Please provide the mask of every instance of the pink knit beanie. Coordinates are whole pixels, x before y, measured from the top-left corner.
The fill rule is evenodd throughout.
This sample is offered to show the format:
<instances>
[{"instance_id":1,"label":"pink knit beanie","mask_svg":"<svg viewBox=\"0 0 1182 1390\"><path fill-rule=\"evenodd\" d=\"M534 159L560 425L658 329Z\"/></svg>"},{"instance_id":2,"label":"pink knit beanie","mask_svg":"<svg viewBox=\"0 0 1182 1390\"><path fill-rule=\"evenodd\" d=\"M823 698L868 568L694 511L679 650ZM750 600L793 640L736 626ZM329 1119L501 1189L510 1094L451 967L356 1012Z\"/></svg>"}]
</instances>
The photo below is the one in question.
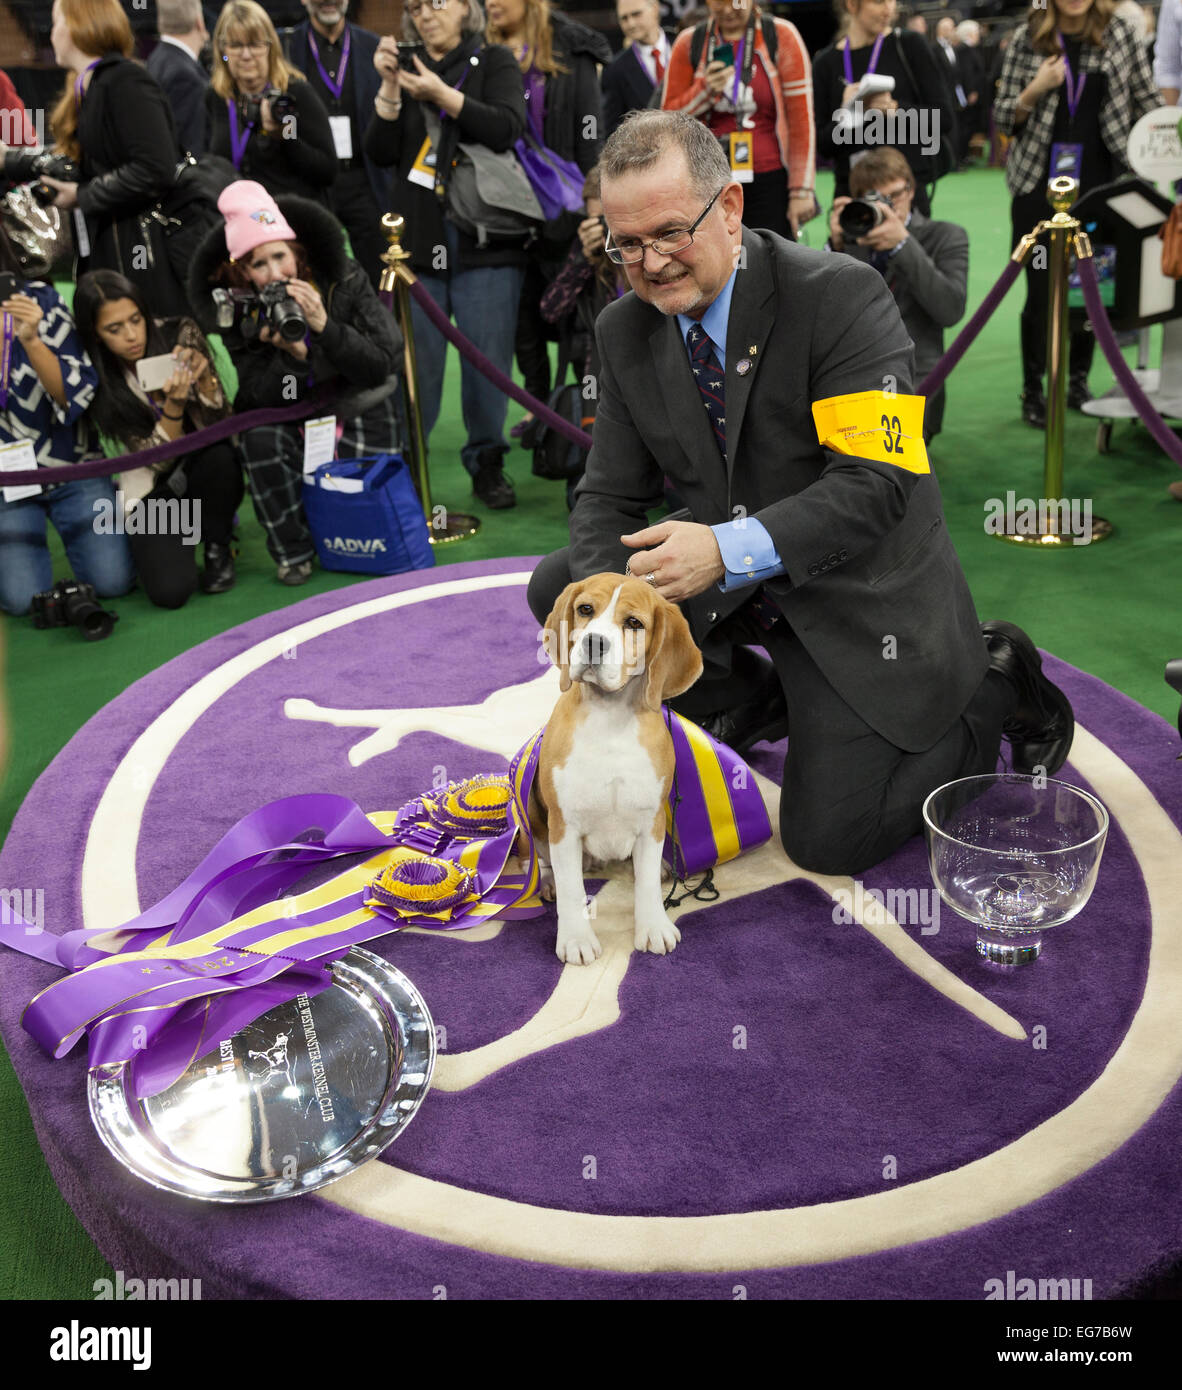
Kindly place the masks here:
<instances>
[{"instance_id":1,"label":"pink knit beanie","mask_svg":"<svg viewBox=\"0 0 1182 1390\"><path fill-rule=\"evenodd\" d=\"M230 259L241 262L254 249L269 241L296 241L296 235L270 195L260 183L239 179L223 190L218 199L217 207L225 219L225 238Z\"/></svg>"}]
</instances>

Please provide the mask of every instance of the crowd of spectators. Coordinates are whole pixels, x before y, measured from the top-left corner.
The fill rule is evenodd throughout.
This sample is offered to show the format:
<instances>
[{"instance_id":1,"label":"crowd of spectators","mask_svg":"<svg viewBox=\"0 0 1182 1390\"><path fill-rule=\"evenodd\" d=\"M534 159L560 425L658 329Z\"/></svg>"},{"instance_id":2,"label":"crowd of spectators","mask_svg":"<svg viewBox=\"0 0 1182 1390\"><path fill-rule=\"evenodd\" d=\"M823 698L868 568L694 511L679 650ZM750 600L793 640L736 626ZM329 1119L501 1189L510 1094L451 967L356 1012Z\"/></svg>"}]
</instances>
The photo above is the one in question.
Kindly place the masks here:
<instances>
[{"instance_id":1,"label":"crowd of spectators","mask_svg":"<svg viewBox=\"0 0 1182 1390\"><path fill-rule=\"evenodd\" d=\"M899 13L895 0L836 0L833 41L811 54L797 26L750 0L708 0L674 31L663 28L658 0L617 0L622 49L615 57L603 35L535 0L405 0L399 34L372 34L349 19L349 0L301 0L305 20L280 32L256 0L231 0L215 12L195 0L161 0L146 63L121 0L53 0L50 41L64 81L41 132L0 70L0 189L29 184L28 152L43 142L53 157L34 177L74 244L74 274L51 285L23 273L19 250L1 229L0 448L50 467L166 443L245 409L294 404L335 383L340 456L393 452L404 443L401 332L377 293L385 211L402 213L411 268L437 306L501 372L516 365L535 400L552 396L551 343L577 379L595 376L594 319L627 285L606 253L611 238L598 201L597 161L604 138L636 108L682 110L708 127L744 194L744 221L793 241L829 217L824 251L866 260L883 274L915 345L917 382L935 362L966 307L968 233L931 215L940 180L973 159L1004 152L1015 239L1039 218L1048 173L1070 165L1085 191L1121 171L1131 123L1182 88L1182 0L1164 0L1157 39L1132 0L1050 0L985 33L974 17ZM140 583L152 601L169 607L234 585L232 526L247 487L281 583L302 584L312 572L314 549L302 505L303 429L283 423L252 429L168 463L104 479L5 489L0 504L0 608L22 614L50 579L47 521L60 531L74 575L108 597ZM515 435L527 450L537 443L539 425L529 411L508 430L506 397L467 358L461 360L462 460L477 499L495 510L517 503L506 465ZM451 192L457 169L515 153L542 215L517 231L472 224ZM202 568L190 543L89 524L97 503L116 503L125 520L154 498L199 499L204 519ZM1021 331L1024 419L1041 427L1045 296L1031 272ZM428 438L440 417L447 342L414 305L419 408ZM1072 338L1070 405L1085 402L1094 335ZM824 211L815 196L818 161L833 165L836 201ZM266 309L279 287L299 322L292 333ZM942 428L943 392L928 402L924 431L929 442ZM171 356L167 376L144 385L136 364ZM227 351L236 381L219 377L213 334ZM574 506L578 456L566 484ZM593 392L579 419L593 423Z\"/></svg>"}]
</instances>

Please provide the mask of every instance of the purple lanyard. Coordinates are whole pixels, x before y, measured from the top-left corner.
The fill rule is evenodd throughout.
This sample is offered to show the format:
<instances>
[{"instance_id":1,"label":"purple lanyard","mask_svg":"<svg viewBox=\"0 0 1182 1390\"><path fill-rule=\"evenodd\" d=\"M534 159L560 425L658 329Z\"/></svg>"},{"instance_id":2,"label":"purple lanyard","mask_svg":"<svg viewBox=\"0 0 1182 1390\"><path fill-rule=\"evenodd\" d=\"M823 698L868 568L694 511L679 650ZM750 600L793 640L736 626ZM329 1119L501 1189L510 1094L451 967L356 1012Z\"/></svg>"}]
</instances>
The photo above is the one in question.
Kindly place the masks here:
<instances>
[{"instance_id":1,"label":"purple lanyard","mask_svg":"<svg viewBox=\"0 0 1182 1390\"><path fill-rule=\"evenodd\" d=\"M8 313L3 313L3 340L0 349L0 411L7 410L9 377L11 366L14 331L14 321L12 315Z\"/></svg>"},{"instance_id":2,"label":"purple lanyard","mask_svg":"<svg viewBox=\"0 0 1182 1390\"><path fill-rule=\"evenodd\" d=\"M876 70L877 63L884 40L886 34L880 34L874 44L865 75L873 74ZM847 84L852 84L854 80L852 69L852 61L848 37L843 53L845 77Z\"/></svg>"},{"instance_id":3,"label":"purple lanyard","mask_svg":"<svg viewBox=\"0 0 1182 1390\"><path fill-rule=\"evenodd\" d=\"M1087 72L1081 72L1077 84L1074 83L1069 59L1065 42L1062 35L1057 33L1058 42L1062 53L1065 69L1065 86L1070 122L1074 122L1086 80Z\"/></svg>"},{"instance_id":4,"label":"purple lanyard","mask_svg":"<svg viewBox=\"0 0 1182 1390\"><path fill-rule=\"evenodd\" d=\"M79 114L85 93L85 77L99 65L101 59L96 59L87 66L77 77L74 84L75 98L75 107L76 119Z\"/></svg>"},{"instance_id":5,"label":"purple lanyard","mask_svg":"<svg viewBox=\"0 0 1182 1390\"><path fill-rule=\"evenodd\" d=\"M469 61L459 79L454 85L453 89L457 92L461 90L469 75L472 70L473 62ZM441 121L451 118L443 108L439 108L439 113ZM478 55L473 53L472 58Z\"/></svg>"},{"instance_id":6,"label":"purple lanyard","mask_svg":"<svg viewBox=\"0 0 1182 1390\"><path fill-rule=\"evenodd\" d=\"M235 100L231 97L227 102L229 113L229 121L232 161L236 170L240 170L241 165L249 139L254 129L254 121L248 123L244 131L240 133L238 129L238 112Z\"/></svg>"},{"instance_id":7,"label":"purple lanyard","mask_svg":"<svg viewBox=\"0 0 1182 1390\"><path fill-rule=\"evenodd\" d=\"M326 88L335 100L339 101L342 93L350 52L350 35L348 25L345 26L345 36L338 76L335 81L330 77L322 64L312 28L309 24L308 38L315 63Z\"/></svg>"},{"instance_id":8,"label":"purple lanyard","mask_svg":"<svg viewBox=\"0 0 1182 1390\"><path fill-rule=\"evenodd\" d=\"M746 41L746 34L744 38L740 39L737 51L734 58L734 64L735 78L732 93L732 104L737 107L738 101L738 95L741 83L741 74L743 70L743 58Z\"/></svg>"}]
</instances>

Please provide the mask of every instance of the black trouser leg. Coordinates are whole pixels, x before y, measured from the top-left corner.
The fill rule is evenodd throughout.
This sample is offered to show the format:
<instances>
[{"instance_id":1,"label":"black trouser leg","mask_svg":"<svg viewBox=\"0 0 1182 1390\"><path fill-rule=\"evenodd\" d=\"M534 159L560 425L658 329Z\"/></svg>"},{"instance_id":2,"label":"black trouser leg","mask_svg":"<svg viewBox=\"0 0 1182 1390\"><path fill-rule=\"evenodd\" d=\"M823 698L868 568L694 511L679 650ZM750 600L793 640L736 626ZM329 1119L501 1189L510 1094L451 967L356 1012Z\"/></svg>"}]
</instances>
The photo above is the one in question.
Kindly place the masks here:
<instances>
[{"instance_id":1,"label":"black trouser leg","mask_svg":"<svg viewBox=\"0 0 1182 1390\"><path fill-rule=\"evenodd\" d=\"M227 440L209 446L185 458L184 469L187 480L186 496L201 503L201 542L227 545L231 542L233 516L243 500L245 492L243 471L235 447Z\"/></svg>"},{"instance_id":2,"label":"black trouser leg","mask_svg":"<svg viewBox=\"0 0 1182 1390\"><path fill-rule=\"evenodd\" d=\"M354 257L363 268L376 289L379 283L381 271L381 258L388 244L381 227L382 210L378 208L364 166L340 171L331 188L332 209L347 230Z\"/></svg>"}]
</instances>

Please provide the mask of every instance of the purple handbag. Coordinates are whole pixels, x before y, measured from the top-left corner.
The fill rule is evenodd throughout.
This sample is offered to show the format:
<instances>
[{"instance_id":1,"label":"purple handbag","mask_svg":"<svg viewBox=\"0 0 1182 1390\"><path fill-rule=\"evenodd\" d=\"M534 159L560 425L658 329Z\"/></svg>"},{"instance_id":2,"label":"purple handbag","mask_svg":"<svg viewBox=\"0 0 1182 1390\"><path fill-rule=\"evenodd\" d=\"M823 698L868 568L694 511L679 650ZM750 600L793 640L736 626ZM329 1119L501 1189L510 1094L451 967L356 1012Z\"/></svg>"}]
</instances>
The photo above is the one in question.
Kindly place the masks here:
<instances>
[{"instance_id":1,"label":"purple handbag","mask_svg":"<svg viewBox=\"0 0 1182 1390\"><path fill-rule=\"evenodd\" d=\"M546 221L550 221L566 212L581 212L583 208L583 190L584 176L577 163L563 159L547 147L534 139L531 131L516 143L514 148L518 159L535 193Z\"/></svg>"}]
</instances>

